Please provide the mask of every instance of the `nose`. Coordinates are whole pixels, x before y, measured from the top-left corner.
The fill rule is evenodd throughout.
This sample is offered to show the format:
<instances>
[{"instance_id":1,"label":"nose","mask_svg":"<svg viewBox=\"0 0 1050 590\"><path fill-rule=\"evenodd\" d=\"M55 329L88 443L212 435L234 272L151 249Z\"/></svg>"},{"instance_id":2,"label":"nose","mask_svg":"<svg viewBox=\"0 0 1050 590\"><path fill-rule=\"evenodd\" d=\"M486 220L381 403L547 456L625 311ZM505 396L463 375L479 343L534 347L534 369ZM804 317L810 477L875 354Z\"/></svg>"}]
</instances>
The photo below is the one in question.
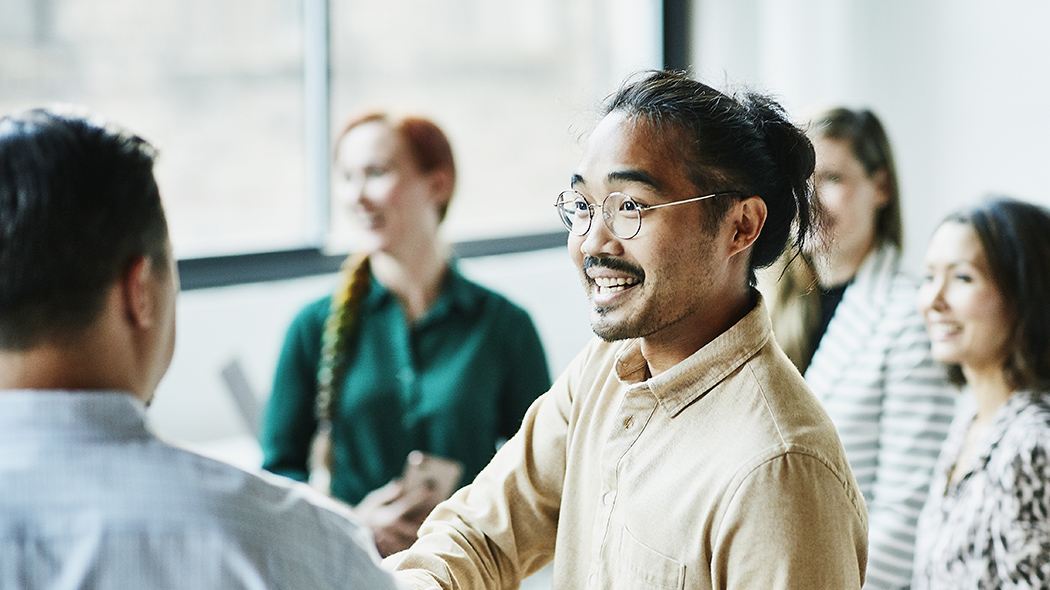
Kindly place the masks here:
<instances>
[{"instance_id":1,"label":"nose","mask_svg":"<svg viewBox=\"0 0 1050 590\"><path fill-rule=\"evenodd\" d=\"M601 255L619 255L623 252L621 240L615 236L605 222L601 208L597 208L593 212L590 227L579 248L583 254L597 257Z\"/></svg>"},{"instance_id":2,"label":"nose","mask_svg":"<svg viewBox=\"0 0 1050 590\"><path fill-rule=\"evenodd\" d=\"M370 209L372 202L369 196L369 192L366 187L366 182L356 179L344 181L343 196L345 206L353 210L359 208Z\"/></svg>"},{"instance_id":3,"label":"nose","mask_svg":"<svg viewBox=\"0 0 1050 590\"><path fill-rule=\"evenodd\" d=\"M946 281L942 278L937 276L925 280L918 291L917 302L919 311L924 314L931 310L940 312L947 309L947 303L945 299L945 291Z\"/></svg>"}]
</instances>

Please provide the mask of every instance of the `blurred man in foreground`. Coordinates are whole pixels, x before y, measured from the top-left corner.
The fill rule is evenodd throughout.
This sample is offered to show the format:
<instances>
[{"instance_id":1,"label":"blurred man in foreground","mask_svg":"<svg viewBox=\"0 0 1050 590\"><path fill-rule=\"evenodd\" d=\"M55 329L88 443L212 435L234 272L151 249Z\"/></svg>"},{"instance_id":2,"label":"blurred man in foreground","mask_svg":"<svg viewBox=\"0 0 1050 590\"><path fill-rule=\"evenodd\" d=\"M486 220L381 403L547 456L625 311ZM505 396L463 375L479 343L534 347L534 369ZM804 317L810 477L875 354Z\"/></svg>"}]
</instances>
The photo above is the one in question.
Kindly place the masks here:
<instances>
[{"instance_id":1,"label":"blurred man in foreground","mask_svg":"<svg viewBox=\"0 0 1050 590\"><path fill-rule=\"evenodd\" d=\"M339 507L303 486L291 487L167 445L156 438L146 424L145 409L170 362L174 348L177 277L165 219L153 173L154 149L144 140L98 120L37 110L0 119L0 588L369 588L395 588L391 577L379 569L369 533L346 516Z\"/></svg>"}]
</instances>

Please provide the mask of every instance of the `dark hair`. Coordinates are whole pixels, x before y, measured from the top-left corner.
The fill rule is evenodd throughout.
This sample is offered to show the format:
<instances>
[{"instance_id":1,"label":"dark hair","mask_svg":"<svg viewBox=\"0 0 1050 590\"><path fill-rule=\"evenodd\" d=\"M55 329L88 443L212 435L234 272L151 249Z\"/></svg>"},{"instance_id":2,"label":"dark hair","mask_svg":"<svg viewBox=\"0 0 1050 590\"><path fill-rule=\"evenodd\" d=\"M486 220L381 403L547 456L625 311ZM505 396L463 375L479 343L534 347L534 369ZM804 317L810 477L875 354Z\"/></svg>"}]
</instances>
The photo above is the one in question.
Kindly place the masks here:
<instances>
[{"instance_id":1,"label":"dark hair","mask_svg":"<svg viewBox=\"0 0 1050 590\"><path fill-rule=\"evenodd\" d=\"M887 186L888 203L879 210L875 222L875 237L877 241L890 243L900 249L903 244L899 186L891 145L883 126L874 113L867 109L853 110L841 106L818 113L811 122L811 133L817 136L842 140L848 143L854 156L870 178L881 170L885 170Z\"/></svg>"},{"instance_id":2,"label":"dark hair","mask_svg":"<svg viewBox=\"0 0 1050 590\"><path fill-rule=\"evenodd\" d=\"M451 145L447 137L438 125L429 119L419 116L398 116L382 111L373 111L360 114L350 119L336 138L336 151L340 142L352 129L369 122L380 122L390 126L403 140L419 171L425 174L439 170L447 170L451 176L450 190L454 188L456 177L456 169ZM451 197L445 201L439 211L439 219L443 220L447 213Z\"/></svg>"},{"instance_id":3,"label":"dark hair","mask_svg":"<svg viewBox=\"0 0 1050 590\"><path fill-rule=\"evenodd\" d=\"M958 223L970 226L978 236L994 282L1016 319L1010 341L1016 345L1006 360L1003 369L1007 384L1015 389L1046 388L1050 385L1050 310L1047 305L1050 300L1050 211L1043 207L1005 197L992 197L977 206L948 215L942 223ZM949 365L949 378L957 385L966 384L960 365Z\"/></svg>"},{"instance_id":4,"label":"dark hair","mask_svg":"<svg viewBox=\"0 0 1050 590\"><path fill-rule=\"evenodd\" d=\"M629 81L606 102L605 114L616 111L648 121L657 132L678 133L678 147L692 182L701 192L734 191L748 196L757 195L765 201L768 213L762 232L752 247L749 271L749 281L755 285L755 269L771 265L783 251L794 228L796 246L800 248L810 231L812 186L811 179L815 164L814 148L804 132L790 122L782 108L772 98L749 92L733 98L679 72L651 70L638 80ZM717 219L723 217L731 201L722 200L721 210L716 211Z\"/></svg>"},{"instance_id":5,"label":"dark hair","mask_svg":"<svg viewBox=\"0 0 1050 590\"><path fill-rule=\"evenodd\" d=\"M74 336L96 320L108 289L136 256L144 255L167 267L168 229L152 170L156 151L144 140L99 120L44 109L39 109L0 118L0 349L25 350L47 339Z\"/></svg>"}]
</instances>

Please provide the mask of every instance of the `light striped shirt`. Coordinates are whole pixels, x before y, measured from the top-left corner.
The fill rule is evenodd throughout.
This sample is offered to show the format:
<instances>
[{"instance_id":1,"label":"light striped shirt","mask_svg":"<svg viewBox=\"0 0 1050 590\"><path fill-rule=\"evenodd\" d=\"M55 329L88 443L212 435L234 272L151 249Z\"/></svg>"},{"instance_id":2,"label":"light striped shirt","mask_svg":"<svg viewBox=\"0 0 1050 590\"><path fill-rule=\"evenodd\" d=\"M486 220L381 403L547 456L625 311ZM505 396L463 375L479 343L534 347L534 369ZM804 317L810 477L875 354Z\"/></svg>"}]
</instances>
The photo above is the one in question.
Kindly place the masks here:
<instances>
[{"instance_id":1,"label":"light striped shirt","mask_svg":"<svg viewBox=\"0 0 1050 590\"><path fill-rule=\"evenodd\" d=\"M928 494L933 469L953 416L957 390L947 382L943 367L932 360L928 336L916 308L916 283L900 271L897 249L887 246L870 254L845 292L804 377L823 403L836 426L867 505L869 517L869 557L865 589L906 588L910 585L917 519Z\"/></svg>"},{"instance_id":2,"label":"light striped shirt","mask_svg":"<svg viewBox=\"0 0 1050 590\"><path fill-rule=\"evenodd\" d=\"M276 476L255 475L161 442L147 429L143 404L128 394L106 392L0 391L0 589L142 589L395 588L392 577L380 569L369 531L351 520L341 507L301 484L289 485Z\"/></svg>"}]
</instances>

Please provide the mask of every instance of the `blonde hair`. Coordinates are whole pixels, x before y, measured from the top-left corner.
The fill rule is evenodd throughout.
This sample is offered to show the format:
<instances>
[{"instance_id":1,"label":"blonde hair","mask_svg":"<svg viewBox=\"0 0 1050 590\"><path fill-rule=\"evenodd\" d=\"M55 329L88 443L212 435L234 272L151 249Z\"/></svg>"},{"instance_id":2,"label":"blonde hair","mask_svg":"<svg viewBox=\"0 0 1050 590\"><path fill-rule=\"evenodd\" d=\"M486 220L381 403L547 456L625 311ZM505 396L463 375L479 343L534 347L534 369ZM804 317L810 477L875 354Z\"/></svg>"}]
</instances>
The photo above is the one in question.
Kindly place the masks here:
<instances>
[{"instance_id":1,"label":"blonde hair","mask_svg":"<svg viewBox=\"0 0 1050 590\"><path fill-rule=\"evenodd\" d=\"M368 255L352 254L345 261L341 270L339 284L332 296L329 313L322 336L322 348L317 373L317 392L315 404L318 427L311 449L311 471L324 470L331 472L334 460L331 439L332 422L337 409L338 389L344 378L349 361L348 346L354 332L361 304L369 292L371 272Z\"/></svg>"},{"instance_id":2,"label":"blonde hair","mask_svg":"<svg viewBox=\"0 0 1050 590\"><path fill-rule=\"evenodd\" d=\"M792 248L759 278L760 288L768 297L767 302L776 340L801 372L805 372L815 352L814 337L821 318L821 304L815 269L810 257ZM898 180L892 150L886 133L880 121L870 110L835 107L818 112L811 118L809 135L842 140L850 146L852 154L860 163L869 179L884 170L886 181L887 203L877 212L874 230L876 248L884 244L891 244L900 250L903 241ZM818 227L821 213L818 194Z\"/></svg>"},{"instance_id":3,"label":"blonde hair","mask_svg":"<svg viewBox=\"0 0 1050 590\"><path fill-rule=\"evenodd\" d=\"M816 274L810 259L799 253L789 251L758 276L758 287L767 297L766 301L773 327L774 336L788 357L803 374L807 368L815 352L813 337L820 320L821 306Z\"/></svg>"}]
</instances>

